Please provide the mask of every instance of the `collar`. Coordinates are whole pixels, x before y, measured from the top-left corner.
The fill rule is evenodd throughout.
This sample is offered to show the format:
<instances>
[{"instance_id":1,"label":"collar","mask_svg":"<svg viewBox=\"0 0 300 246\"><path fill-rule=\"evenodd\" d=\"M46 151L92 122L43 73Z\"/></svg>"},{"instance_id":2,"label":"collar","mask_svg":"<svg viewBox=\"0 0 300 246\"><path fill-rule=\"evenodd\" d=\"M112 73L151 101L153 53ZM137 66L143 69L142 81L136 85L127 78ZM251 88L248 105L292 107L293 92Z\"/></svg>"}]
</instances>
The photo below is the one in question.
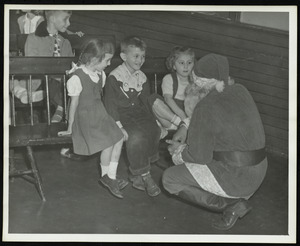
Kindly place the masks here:
<instances>
[{"instance_id":1,"label":"collar","mask_svg":"<svg viewBox=\"0 0 300 246\"><path fill-rule=\"evenodd\" d=\"M111 75L115 76L116 79L122 83L123 89L125 91L127 91L132 88L139 92L140 91L142 90L142 85L146 82L147 78L145 74L140 70L136 71L132 74L130 72L124 62L123 64L119 65L115 70L111 72Z\"/></svg>"},{"instance_id":2,"label":"collar","mask_svg":"<svg viewBox=\"0 0 300 246\"><path fill-rule=\"evenodd\" d=\"M47 21L44 20L44 21L40 23L36 29L35 34L36 36L41 37L54 36L54 34L50 34L47 29ZM60 35L60 32L57 32L57 35Z\"/></svg>"},{"instance_id":3,"label":"collar","mask_svg":"<svg viewBox=\"0 0 300 246\"><path fill-rule=\"evenodd\" d=\"M94 76L98 75L99 76L101 77L102 76L102 72L95 71L95 72L88 70L85 65L80 65L79 68L81 68L83 71L84 72L89 75Z\"/></svg>"}]
</instances>

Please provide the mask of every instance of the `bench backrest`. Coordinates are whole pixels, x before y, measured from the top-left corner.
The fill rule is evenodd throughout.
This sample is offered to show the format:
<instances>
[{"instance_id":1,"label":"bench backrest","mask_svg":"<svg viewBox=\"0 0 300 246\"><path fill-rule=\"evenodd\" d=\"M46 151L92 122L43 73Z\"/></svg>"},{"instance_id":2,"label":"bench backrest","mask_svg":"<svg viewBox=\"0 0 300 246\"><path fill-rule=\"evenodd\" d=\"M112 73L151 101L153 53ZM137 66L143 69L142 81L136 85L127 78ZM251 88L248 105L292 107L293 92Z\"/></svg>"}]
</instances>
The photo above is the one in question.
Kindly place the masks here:
<instances>
[{"instance_id":1,"label":"bench backrest","mask_svg":"<svg viewBox=\"0 0 300 246\"><path fill-rule=\"evenodd\" d=\"M9 65L10 87L12 95L11 100L11 111L12 125L16 126L16 121L15 106L16 108L14 93L14 85L13 81L17 79L21 78L27 82L28 96L28 101L30 108L30 124L33 125L33 113L32 90L32 78L38 76L45 84L46 100L47 108L47 122L49 126L51 124L50 115L50 109L49 86L49 76L57 76L61 78L63 84L64 92L63 100L64 102L64 109L66 109L66 98L67 100L66 91L66 70L70 69L72 61L75 61L75 57L70 58L42 57L11 57L9 60Z\"/></svg>"},{"instance_id":2,"label":"bench backrest","mask_svg":"<svg viewBox=\"0 0 300 246\"><path fill-rule=\"evenodd\" d=\"M67 103L66 82L67 80L66 71L71 68L71 63L77 61L78 57L10 57L9 62L10 86L12 93L14 93L12 81L20 76L27 77L28 79L29 101L31 117L30 118L30 124L33 125L33 113L32 90L31 92L32 84L32 77L37 76L43 77L45 85L46 91L47 115L47 123L51 125L50 114L49 89L49 76L58 76L62 77L63 87L64 110L66 114ZM159 81L161 80L162 76L166 74L166 69L164 63L164 58L147 58L145 63L142 69L149 79L152 92L160 92L160 85ZM123 61L119 58L113 58L111 64L105 71L108 74ZM12 95L11 102L11 107L12 125L16 125L15 114L15 97Z\"/></svg>"},{"instance_id":3,"label":"bench backrest","mask_svg":"<svg viewBox=\"0 0 300 246\"><path fill-rule=\"evenodd\" d=\"M62 33L63 37L64 37L70 41L71 45L72 48L75 55L78 56L81 48L84 43L88 40L92 38L96 38L112 42L116 47L116 43L115 36L113 35L93 35L85 34L82 38L75 34L71 35L70 35ZM9 51L16 56L23 56L25 55L24 50L25 45L28 34L10 34L9 37Z\"/></svg>"}]
</instances>

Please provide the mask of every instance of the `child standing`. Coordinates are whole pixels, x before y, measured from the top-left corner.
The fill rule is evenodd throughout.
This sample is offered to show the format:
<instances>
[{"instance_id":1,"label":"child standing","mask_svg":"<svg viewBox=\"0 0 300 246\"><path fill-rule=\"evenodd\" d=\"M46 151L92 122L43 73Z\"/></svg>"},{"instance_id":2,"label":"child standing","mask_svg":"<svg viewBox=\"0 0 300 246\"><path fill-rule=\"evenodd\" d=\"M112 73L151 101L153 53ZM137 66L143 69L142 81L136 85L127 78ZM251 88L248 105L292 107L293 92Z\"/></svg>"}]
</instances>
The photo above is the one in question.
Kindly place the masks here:
<instances>
[{"instance_id":1,"label":"child standing","mask_svg":"<svg viewBox=\"0 0 300 246\"><path fill-rule=\"evenodd\" d=\"M114 47L112 43L106 42L96 39L91 39L84 47L79 58L80 67L74 66L72 76L67 83L68 94L71 98L69 113L68 127L67 131L59 132L59 136L72 134L74 153L82 155L91 155L102 150L100 158L101 174L100 182L110 190L112 194L119 198L123 198L121 190L129 183L124 180L116 178L116 174L124 136L122 132L118 127L113 119L107 113L101 99L101 92L105 82L105 75L103 71L106 67L110 65L110 61L114 53Z\"/></svg>"},{"instance_id":2,"label":"child standing","mask_svg":"<svg viewBox=\"0 0 300 246\"><path fill-rule=\"evenodd\" d=\"M150 87L146 75L140 70L145 60L146 46L144 41L137 37L127 37L121 44L121 51L120 55L123 63L110 73L107 80L104 93L104 103L109 114L114 118L118 125L125 135L127 156L129 161L129 169L131 173L131 180L134 188L141 190L145 190L149 196L155 196L159 195L161 191L151 176L150 172L151 168L150 164L159 159L158 148L160 136L160 130L156 123L155 117L149 109L148 102L150 94Z\"/></svg>"},{"instance_id":3,"label":"child standing","mask_svg":"<svg viewBox=\"0 0 300 246\"><path fill-rule=\"evenodd\" d=\"M43 10L22 10L25 14L19 17L17 21L20 29L20 33L23 34L27 34L34 33L38 25L43 21L44 21L43 12Z\"/></svg>"},{"instance_id":4,"label":"child standing","mask_svg":"<svg viewBox=\"0 0 300 246\"><path fill-rule=\"evenodd\" d=\"M186 47L177 47L179 46L173 48L166 62L167 68L171 73L166 75L163 79L162 84L162 90L164 99L166 103L175 114L178 118L177 117L177 121L185 121L188 117L185 111L184 103L186 87L192 82L191 75L194 65L195 55L194 51L190 48ZM163 125L170 129L177 129L178 124L173 123L168 125Z\"/></svg>"},{"instance_id":5,"label":"child standing","mask_svg":"<svg viewBox=\"0 0 300 246\"><path fill-rule=\"evenodd\" d=\"M27 34L34 33L39 24L44 21L44 17L42 16L43 12L43 10L23 10L21 11L26 14L20 16L17 20L18 24L20 33L23 34ZM13 89L15 97L19 98L22 103L26 104L28 103L27 80L21 79L23 80L14 80L13 83ZM41 101L43 99L44 95L43 91L39 90L37 90L41 83L41 79L32 79L32 101L35 102Z\"/></svg>"}]
</instances>

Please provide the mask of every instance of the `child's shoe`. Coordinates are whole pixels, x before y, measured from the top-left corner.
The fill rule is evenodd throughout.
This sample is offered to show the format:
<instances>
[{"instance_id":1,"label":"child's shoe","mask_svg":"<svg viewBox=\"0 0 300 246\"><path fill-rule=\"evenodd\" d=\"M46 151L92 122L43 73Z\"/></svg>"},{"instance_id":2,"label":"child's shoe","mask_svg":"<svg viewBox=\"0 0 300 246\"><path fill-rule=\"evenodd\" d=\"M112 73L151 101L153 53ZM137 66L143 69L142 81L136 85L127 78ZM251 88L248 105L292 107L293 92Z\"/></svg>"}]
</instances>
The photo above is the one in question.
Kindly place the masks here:
<instances>
[{"instance_id":1,"label":"child's shoe","mask_svg":"<svg viewBox=\"0 0 300 246\"><path fill-rule=\"evenodd\" d=\"M157 124L161 130L160 139L164 139L168 134L168 131L165 127L164 128L158 120L156 120Z\"/></svg>"},{"instance_id":2,"label":"child's shoe","mask_svg":"<svg viewBox=\"0 0 300 246\"><path fill-rule=\"evenodd\" d=\"M161 131L160 139L164 139L168 134L168 130L166 128L162 127L160 127Z\"/></svg>"},{"instance_id":3,"label":"child's shoe","mask_svg":"<svg viewBox=\"0 0 300 246\"><path fill-rule=\"evenodd\" d=\"M143 190L145 190L145 186L144 182L142 178L143 177L139 175L135 175L135 176L130 177L130 181L133 183L133 187L139 190L145 191Z\"/></svg>"},{"instance_id":4,"label":"child's shoe","mask_svg":"<svg viewBox=\"0 0 300 246\"><path fill-rule=\"evenodd\" d=\"M37 91L32 92L32 102L38 102L42 100L43 100L44 96L44 92L41 90ZM20 96L19 98L23 104L28 104L28 92L26 91L24 91Z\"/></svg>"},{"instance_id":5,"label":"child's shoe","mask_svg":"<svg viewBox=\"0 0 300 246\"><path fill-rule=\"evenodd\" d=\"M107 176L109 175L105 175L99 179L99 184L101 183L110 190L111 193L118 198L124 198L122 192L120 190L119 185L117 179L111 179Z\"/></svg>"},{"instance_id":6,"label":"child's shoe","mask_svg":"<svg viewBox=\"0 0 300 246\"><path fill-rule=\"evenodd\" d=\"M62 156L69 159L76 161L85 161L89 159L89 156L78 155L73 152L70 148L62 148L60 153L61 155Z\"/></svg>"},{"instance_id":7,"label":"child's shoe","mask_svg":"<svg viewBox=\"0 0 300 246\"><path fill-rule=\"evenodd\" d=\"M160 188L157 186L155 182L152 178L150 174L151 173L147 173L147 174L142 176L142 178L144 182L146 190L148 195L152 197L159 195L161 192Z\"/></svg>"},{"instance_id":8,"label":"child's shoe","mask_svg":"<svg viewBox=\"0 0 300 246\"><path fill-rule=\"evenodd\" d=\"M120 178L116 178L116 179L118 183L119 189L121 190L125 188L129 183L128 181Z\"/></svg>"}]
</instances>

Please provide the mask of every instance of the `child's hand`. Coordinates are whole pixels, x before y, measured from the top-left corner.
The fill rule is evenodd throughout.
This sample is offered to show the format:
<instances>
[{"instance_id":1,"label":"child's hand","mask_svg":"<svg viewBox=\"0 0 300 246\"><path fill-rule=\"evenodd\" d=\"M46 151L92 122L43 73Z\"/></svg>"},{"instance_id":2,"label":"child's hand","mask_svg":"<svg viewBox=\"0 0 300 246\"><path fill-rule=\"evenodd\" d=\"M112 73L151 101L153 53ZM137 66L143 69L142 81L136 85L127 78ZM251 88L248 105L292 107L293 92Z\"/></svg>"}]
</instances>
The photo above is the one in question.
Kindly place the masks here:
<instances>
[{"instance_id":1,"label":"child's hand","mask_svg":"<svg viewBox=\"0 0 300 246\"><path fill-rule=\"evenodd\" d=\"M179 146L183 145L183 144L177 141L170 140L166 140L167 143L171 145L168 146L168 150L171 156L172 155L173 155L179 147Z\"/></svg>"},{"instance_id":2,"label":"child's hand","mask_svg":"<svg viewBox=\"0 0 300 246\"><path fill-rule=\"evenodd\" d=\"M76 35L80 37L84 36L84 33L80 31L79 32L75 32Z\"/></svg>"},{"instance_id":3,"label":"child's hand","mask_svg":"<svg viewBox=\"0 0 300 246\"><path fill-rule=\"evenodd\" d=\"M127 141L128 139L128 134L126 130L122 127L123 128L120 128L123 133L124 137L124 139L123 137L124 141Z\"/></svg>"},{"instance_id":4,"label":"child's hand","mask_svg":"<svg viewBox=\"0 0 300 246\"><path fill-rule=\"evenodd\" d=\"M72 134L72 132L68 130L66 131L62 131L58 132L58 136L60 137L64 136L68 136Z\"/></svg>"},{"instance_id":5,"label":"child's hand","mask_svg":"<svg viewBox=\"0 0 300 246\"><path fill-rule=\"evenodd\" d=\"M180 142L181 143L185 143L187 136L187 128L183 126L182 126L180 127L179 127L177 131L173 136L172 141Z\"/></svg>"}]
</instances>

